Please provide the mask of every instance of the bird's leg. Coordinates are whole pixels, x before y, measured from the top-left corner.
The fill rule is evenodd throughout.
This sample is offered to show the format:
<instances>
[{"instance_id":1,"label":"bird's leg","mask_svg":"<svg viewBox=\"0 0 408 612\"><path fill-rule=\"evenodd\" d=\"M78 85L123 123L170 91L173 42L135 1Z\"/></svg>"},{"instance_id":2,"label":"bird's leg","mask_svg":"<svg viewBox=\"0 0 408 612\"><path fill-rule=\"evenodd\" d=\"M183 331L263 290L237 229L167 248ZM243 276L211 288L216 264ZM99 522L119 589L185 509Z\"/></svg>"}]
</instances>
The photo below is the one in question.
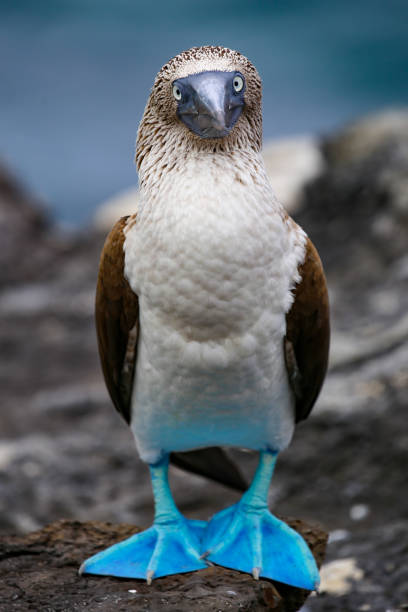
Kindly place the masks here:
<instances>
[{"instance_id":1,"label":"bird's leg","mask_svg":"<svg viewBox=\"0 0 408 612\"><path fill-rule=\"evenodd\" d=\"M319 585L319 574L314 558L302 537L285 523L270 513L267 502L269 486L277 459L277 452L261 452L259 464L250 487L238 503L216 514L209 523L202 543L203 557L216 564L250 573L257 579L261 576L276 580L294 586L314 590Z\"/></svg>"},{"instance_id":2,"label":"bird's leg","mask_svg":"<svg viewBox=\"0 0 408 612\"><path fill-rule=\"evenodd\" d=\"M244 507L247 506L249 511L256 508L263 510L268 508L268 493L270 484L276 463L277 459L277 453L267 452L260 452L259 463L251 484L248 490L242 495L241 502Z\"/></svg>"},{"instance_id":3,"label":"bird's leg","mask_svg":"<svg viewBox=\"0 0 408 612\"><path fill-rule=\"evenodd\" d=\"M155 516L153 524L150 528L127 539L95 555L83 563L80 569L80 573L98 574L132 578L144 578L150 583L153 578L171 574L188 572L208 567L200 556L200 544L207 522L186 519L178 510L173 499L168 482L168 455L162 460L157 464L149 466L155 502Z\"/></svg>"},{"instance_id":4,"label":"bird's leg","mask_svg":"<svg viewBox=\"0 0 408 612\"><path fill-rule=\"evenodd\" d=\"M167 455L160 462L154 465L149 465L150 474L153 492L155 507L155 514L154 523L163 524L174 519L175 517L179 517L180 513L177 508L171 493L168 478L168 468L169 460Z\"/></svg>"}]
</instances>

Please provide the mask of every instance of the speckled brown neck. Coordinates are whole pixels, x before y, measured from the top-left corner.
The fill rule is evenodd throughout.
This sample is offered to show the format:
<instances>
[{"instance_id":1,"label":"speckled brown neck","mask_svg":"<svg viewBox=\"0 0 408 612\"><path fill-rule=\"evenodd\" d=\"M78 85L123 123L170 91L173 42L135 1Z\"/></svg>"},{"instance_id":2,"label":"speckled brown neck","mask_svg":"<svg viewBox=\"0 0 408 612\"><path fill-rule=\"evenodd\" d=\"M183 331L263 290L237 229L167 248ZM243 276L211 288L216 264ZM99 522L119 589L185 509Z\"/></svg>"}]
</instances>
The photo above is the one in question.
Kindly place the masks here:
<instances>
[{"instance_id":1,"label":"speckled brown neck","mask_svg":"<svg viewBox=\"0 0 408 612\"><path fill-rule=\"evenodd\" d=\"M139 171L143 163L145 170L153 164L169 165L170 161L167 157L174 159L199 152L230 153L241 151L259 152L262 145L262 120L261 101L262 91L261 80L255 68L247 58L235 51L221 47L195 47L178 55L167 63L158 73L138 131L136 153L136 163ZM175 79L191 74L209 70L238 70L244 75L246 82L245 105L241 116L229 135L222 138L204 139L190 132L177 116L177 104L171 93L172 83Z\"/></svg>"}]
</instances>

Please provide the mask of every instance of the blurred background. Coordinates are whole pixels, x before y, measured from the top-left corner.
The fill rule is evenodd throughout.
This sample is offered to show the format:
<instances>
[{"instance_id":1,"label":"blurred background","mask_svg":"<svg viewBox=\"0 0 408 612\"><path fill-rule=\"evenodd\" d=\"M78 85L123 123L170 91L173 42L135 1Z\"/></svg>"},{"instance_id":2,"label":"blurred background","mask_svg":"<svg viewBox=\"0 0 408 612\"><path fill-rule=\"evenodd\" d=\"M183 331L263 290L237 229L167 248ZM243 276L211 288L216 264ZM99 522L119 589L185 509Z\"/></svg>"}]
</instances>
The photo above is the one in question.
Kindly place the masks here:
<instances>
[{"instance_id":1,"label":"blurred background","mask_svg":"<svg viewBox=\"0 0 408 612\"><path fill-rule=\"evenodd\" d=\"M258 68L264 81L264 131L266 140L277 136L326 131L349 119L385 106L402 104L408 100L408 48L407 41L408 5L406 0L358 0L352 2L316 0L209 0L192 3L188 0L144 2L133 0L0 0L0 71L1 85L0 114L1 154L35 192L44 199L57 220L77 225L89 220L97 205L104 199L136 181L133 159L135 134L154 76L168 59L193 45L221 44L238 50L249 57Z\"/></svg>"},{"instance_id":2,"label":"blurred background","mask_svg":"<svg viewBox=\"0 0 408 612\"><path fill-rule=\"evenodd\" d=\"M264 82L264 156L269 177L283 203L316 243L325 267L330 290L333 337L328 378L311 418L298 427L292 446L282 455L271 490L271 501L277 512L320 522L331 533L321 596L309 599L306 610L402 610L408 603L407 533L408 523L407 468L408 314L408 1L404 0L309 0L216 0L203 3L123 0L0 0L0 533L27 533L59 518L124 521L146 526L152 518L152 498L147 469L138 459L129 430L114 411L107 396L98 361L93 318L93 300L99 253L107 231L123 212L137 207L137 180L133 160L137 126L156 73L169 58L192 45L220 44L240 50L258 67ZM203 518L238 499L236 493L173 469L172 484L178 504L188 517ZM235 450L233 455L249 478L257 461L254 455Z\"/></svg>"}]
</instances>

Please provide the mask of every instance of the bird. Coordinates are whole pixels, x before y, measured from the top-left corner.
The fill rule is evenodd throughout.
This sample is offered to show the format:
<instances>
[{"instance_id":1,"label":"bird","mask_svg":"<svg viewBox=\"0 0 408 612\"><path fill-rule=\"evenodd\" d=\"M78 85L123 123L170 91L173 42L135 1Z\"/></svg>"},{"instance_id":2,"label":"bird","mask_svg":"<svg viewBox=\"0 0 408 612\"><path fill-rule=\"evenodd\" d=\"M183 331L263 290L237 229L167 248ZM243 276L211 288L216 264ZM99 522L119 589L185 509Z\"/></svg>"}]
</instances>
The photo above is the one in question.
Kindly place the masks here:
<instances>
[{"instance_id":1,"label":"bird","mask_svg":"<svg viewBox=\"0 0 408 612\"><path fill-rule=\"evenodd\" d=\"M278 201L266 174L262 156L262 82L254 65L241 53L222 46L200 46L179 53L164 65L156 77L138 130L135 159L139 175L140 196L134 213L120 219L109 233L102 252L97 283L95 316L102 370L113 404L131 428L140 458L149 466L155 503L155 517L151 527L92 556L83 563L79 572L151 580L161 576L199 570L212 563L311 590L319 585L319 573L312 554L302 537L268 510L268 492L278 455L290 444L296 424L308 416L320 392L327 369L330 331L328 294L324 272L315 246ZM239 501L205 521L185 518L174 503L168 480L169 461L244 491ZM249 487L223 448L238 447L259 451L259 464Z\"/></svg>"}]
</instances>

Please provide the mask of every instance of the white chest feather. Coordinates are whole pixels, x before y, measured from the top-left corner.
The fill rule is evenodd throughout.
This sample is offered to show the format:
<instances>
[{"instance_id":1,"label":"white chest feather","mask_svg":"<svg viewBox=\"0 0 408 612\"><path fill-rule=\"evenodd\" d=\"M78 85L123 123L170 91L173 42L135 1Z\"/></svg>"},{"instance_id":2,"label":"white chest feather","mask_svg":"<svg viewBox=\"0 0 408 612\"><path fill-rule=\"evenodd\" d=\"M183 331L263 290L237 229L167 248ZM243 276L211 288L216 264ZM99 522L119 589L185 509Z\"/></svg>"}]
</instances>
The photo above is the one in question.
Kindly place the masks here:
<instances>
[{"instance_id":1,"label":"white chest feather","mask_svg":"<svg viewBox=\"0 0 408 612\"><path fill-rule=\"evenodd\" d=\"M283 447L289 442L293 429L292 399L288 388L281 343L285 332L285 315L293 299L291 291L297 279L297 269L304 256L304 234L291 228L262 175L252 175L240 168L239 161L232 167L209 155L189 158L178 172L170 172L160 181L160 190L153 195L144 192L136 222L128 231L125 243L125 274L132 288L139 296L141 328L134 390L132 425L142 458L150 462L158 459L161 453L217 444L246 446L252 448Z\"/></svg>"}]
</instances>

